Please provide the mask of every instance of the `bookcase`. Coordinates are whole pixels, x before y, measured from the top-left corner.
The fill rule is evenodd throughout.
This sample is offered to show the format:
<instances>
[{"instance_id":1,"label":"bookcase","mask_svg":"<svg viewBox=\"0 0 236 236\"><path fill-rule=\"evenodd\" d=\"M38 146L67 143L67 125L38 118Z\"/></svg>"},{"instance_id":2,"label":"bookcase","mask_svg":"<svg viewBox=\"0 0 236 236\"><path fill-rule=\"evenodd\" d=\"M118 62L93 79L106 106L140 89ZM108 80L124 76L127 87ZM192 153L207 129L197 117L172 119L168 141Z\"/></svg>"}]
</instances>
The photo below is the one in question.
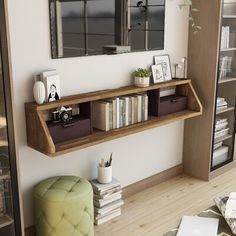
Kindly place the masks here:
<instances>
[{"instance_id":1,"label":"bookcase","mask_svg":"<svg viewBox=\"0 0 236 236\"><path fill-rule=\"evenodd\" d=\"M203 115L193 120L186 121L185 125L184 144L184 171L189 174L202 179L208 180L236 166L235 141L235 116L236 82L236 0L193 0L193 7L200 10L194 14L195 21L203 28L195 36L190 26L188 57L188 77L192 79L192 82L198 91L201 102L202 101L204 109Z\"/></svg>"},{"instance_id":2,"label":"bookcase","mask_svg":"<svg viewBox=\"0 0 236 236\"><path fill-rule=\"evenodd\" d=\"M169 81L151 85L147 87L143 88L132 86L128 86L120 88L93 92L64 97L57 101L38 105L34 102L26 103L25 107L27 134L27 141L29 146L40 152L52 157L64 154L76 150L111 140L129 135L180 120L191 118L202 114L202 106L194 89L190 80L173 79ZM108 131L99 130L94 128L89 129L80 137L75 138L75 137L65 141L59 140L57 143L49 130L48 121L48 115L57 108L63 106L69 106L76 110L79 106L80 112L79 119L84 122L85 120L90 119L87 123L92 122L91 109L92 103L97 101L119 97L126 96L130 96L141 93L145 93L148 97L148 107L149 113L147 119L144 121L132 124L119 128L112 129ZM160 101L161 103L160 92L162 89L175 89L176 95L184 97L186 101L184 109L180 107L174 112L168 112L160 116L159 112L167 112L164 110L160 110ZM171 102L175 104L176 100L171 98ZM73 132L73 125L72 128L68 127Z\"/></svg>"}]
</instances>

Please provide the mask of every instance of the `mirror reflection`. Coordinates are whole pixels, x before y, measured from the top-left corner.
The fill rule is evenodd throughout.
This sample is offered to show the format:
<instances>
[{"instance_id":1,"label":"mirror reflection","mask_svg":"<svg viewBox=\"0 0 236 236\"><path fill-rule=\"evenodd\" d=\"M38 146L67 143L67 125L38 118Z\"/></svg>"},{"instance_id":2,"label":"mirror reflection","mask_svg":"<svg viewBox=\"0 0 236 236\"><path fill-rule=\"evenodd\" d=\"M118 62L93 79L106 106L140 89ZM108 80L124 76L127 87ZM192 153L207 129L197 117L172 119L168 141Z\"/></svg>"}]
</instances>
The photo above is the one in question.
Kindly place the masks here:
<instances>
[{"instance_id":1,"label":"mirror reflection","mask_svg":"<svg viewBox=\"0 0 236 236\"><path fill-rule=\"evenodd\" d=\"M114 54L138 51L157 50L164 48L164 32L165 10L165 0L50 0L50 21L51 35L52 57L55 58L93 55L110 54Z\"/></svg>"}]
</instances>

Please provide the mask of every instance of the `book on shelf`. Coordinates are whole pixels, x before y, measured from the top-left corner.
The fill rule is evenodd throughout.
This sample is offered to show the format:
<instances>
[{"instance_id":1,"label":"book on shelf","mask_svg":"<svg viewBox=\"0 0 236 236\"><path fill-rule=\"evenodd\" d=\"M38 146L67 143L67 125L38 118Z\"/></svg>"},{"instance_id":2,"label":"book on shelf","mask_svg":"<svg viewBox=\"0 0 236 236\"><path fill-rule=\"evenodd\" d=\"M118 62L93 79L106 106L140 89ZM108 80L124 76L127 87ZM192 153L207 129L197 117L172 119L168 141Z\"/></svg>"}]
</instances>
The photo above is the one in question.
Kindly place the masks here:
<instances>
[{"instance_id":1,"label":"book on shelf","mask_svg":"<svg viewBox=\"0 0 236 236\"><path fill-rule=\"evenodd\" d=\"M213 149L215 150L223 146L223 141L219 142L215 144L214 143Z\"/></svg>"},{"instance_id":2,"label":"book on shelf","mask_svg":"<svg viewBox=\"0 0 236 236\"><path fill-rule=\"evenodd\" d=\"M226 121L215 125L215 132L222 130L222 129L226 129L228 126L228 121Z\"/></svg>"},{"instance_id":3,"label":"book on shelf","mask_svg":"<svg viewBox=\"0 0 236 236\"><path fill-rule=\"evenodd\" d=\"M230 27L228 26L222 26L221 37L221 49L225 49L229 48L229 44L230 32Z\"/></svg>"},{"instance_id":4,"label":"book on shelf","mask_svg":"<svg viewBox=\"0 0 236 236\"><path fill-rule=\"evenodd\" d=\"M229 74L230 76L230 74L232 70L231 68L232 64L232 57L230 56L224 56L220 58L219 72L220 70L219 77L222 78L227 77Z\"/></svg>"},{"instance_id":5,"label":"book on shelf","mask_svg":"<svg viewBox=\"0 0 236 236\"><path fill-rule=\"evenodd\" d=\"M142 120L142 95L139 94L134 96L137 98L137 110L136 115L137 117L136 118L137 122L141 122Z\"/></svg>"},{"instance_id":6,"label":"book on shelf","mask_svg":"<svg viewBox=\"0 0 236 236\"><path fill-rule=\"evenodd\" d=\"M104 131L108 131L110 129L110 125L109 123L110 119L109 118L109 103L104 101L94 101L92 104L92 123L93 127Z\"/></svg>"},{"instance_id":7,"label":"book on shelf","mask_svg":"<svg viewBox=\"0 0 236 236\"><path fill-rule=\"evenodd\" d=\"M229 128L225 128L225 129L220 130L214 133L214 139L216 139L216 140L221 138L229 134Z\"/></svg>"},{"instance_id":8,"label":"book on shelf","mask_svg":"<svg viewBox=\"0 0 236 236\"><path fill-rule=\"evenodd\" d=\"M142 97L142 109L141 116L141 120L144 121L148 120L148 98L147 94L144 94Z\"/></svg>"},{"instance_id":9,"label":"book on shelf","mask_svg":"<svg viewBox=\"0 0 236 236\"><path fill-rule=\"evenodd\" d=\"M107 99L106 101L110 103L112 103L112 129L120 128L119 127L119 97L117 97L115 98Z\"/></svg>"},{"instance_id":10,"label":"book on shelf","mask_svg":"<svg viewBox=\"0 0 236 236\"><path fill-rule=\"evenodd\" d=\"M113 103L110 101L108 102L109 106L109 130L112 130L113 128Z\"/></svg>"},{"instance_id":11,"label":"book on shelf","mask_svg":"<svg viewBox=\"0 0 236 236\"><path fill-rule=\"evenodd\" d=\"M131 98L127 97L121 97L120 100L120 127L128 126L129 124L129 99Z\"/></svg>"}]
</instances>

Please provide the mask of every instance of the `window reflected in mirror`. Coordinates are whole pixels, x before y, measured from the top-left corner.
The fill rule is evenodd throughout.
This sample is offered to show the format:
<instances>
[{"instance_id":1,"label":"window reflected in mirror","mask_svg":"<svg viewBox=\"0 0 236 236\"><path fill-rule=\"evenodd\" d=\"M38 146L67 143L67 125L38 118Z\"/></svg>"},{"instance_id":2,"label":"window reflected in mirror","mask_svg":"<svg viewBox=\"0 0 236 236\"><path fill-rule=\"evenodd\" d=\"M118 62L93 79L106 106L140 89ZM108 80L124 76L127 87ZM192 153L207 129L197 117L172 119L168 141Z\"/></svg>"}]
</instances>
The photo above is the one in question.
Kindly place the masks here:
<instances>
[{"instance_id":1,"label":"window reflected in mirror","mask_svg":"<svg viewBox=\"0 0 236 236\"><path fill-rule=\"evenodd\" d=\"M165 0L50 0L50 22L51 36L52 58L73 57L80 56L123 53L139 51L156 50L164 49L164 35L165 13Z\"/></svg>"}]
</instances>

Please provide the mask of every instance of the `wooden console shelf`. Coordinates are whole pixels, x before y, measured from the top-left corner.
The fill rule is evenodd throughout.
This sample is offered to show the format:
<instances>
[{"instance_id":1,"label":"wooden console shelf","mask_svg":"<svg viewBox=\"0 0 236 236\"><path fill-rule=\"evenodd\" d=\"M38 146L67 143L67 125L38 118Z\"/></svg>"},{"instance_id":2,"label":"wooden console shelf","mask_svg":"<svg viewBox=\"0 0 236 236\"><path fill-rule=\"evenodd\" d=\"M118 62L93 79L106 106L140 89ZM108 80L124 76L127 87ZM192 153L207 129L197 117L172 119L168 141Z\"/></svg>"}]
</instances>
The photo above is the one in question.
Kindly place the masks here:
<instances>
[{"instance_id":1,"label":"wooden console shelf","mask_svg":"<svg viewBox=\"0 0 236 236\"><path fill-rule=\"evenodd\" d=\"M27 132L27 141L29 146L47 155L52 157L64 154L73 151L94 145L111 140L122 137L156 127L180 120L191 118L202 114L202 106L192 85L190 80L171 80L171 81L155 84L144 88L140 88L133 86L129 86L116 89L112 89L76 95L64 97L58 101L54 102L46 103L42 105L38 105L33 102L25 104ZM115 97L140 93L147 91L165 88L171 88L175 87L179 94L187 96L188 98L187 110L182 111L159 117L153 116L149 116L147 121L141 122L117 129L114 129L106 132L94 129L92 134L80 138L54 144L46 123L45 114L52 110L62 106L71 106L83 103Z\"/></svg>"}]
</instances>

